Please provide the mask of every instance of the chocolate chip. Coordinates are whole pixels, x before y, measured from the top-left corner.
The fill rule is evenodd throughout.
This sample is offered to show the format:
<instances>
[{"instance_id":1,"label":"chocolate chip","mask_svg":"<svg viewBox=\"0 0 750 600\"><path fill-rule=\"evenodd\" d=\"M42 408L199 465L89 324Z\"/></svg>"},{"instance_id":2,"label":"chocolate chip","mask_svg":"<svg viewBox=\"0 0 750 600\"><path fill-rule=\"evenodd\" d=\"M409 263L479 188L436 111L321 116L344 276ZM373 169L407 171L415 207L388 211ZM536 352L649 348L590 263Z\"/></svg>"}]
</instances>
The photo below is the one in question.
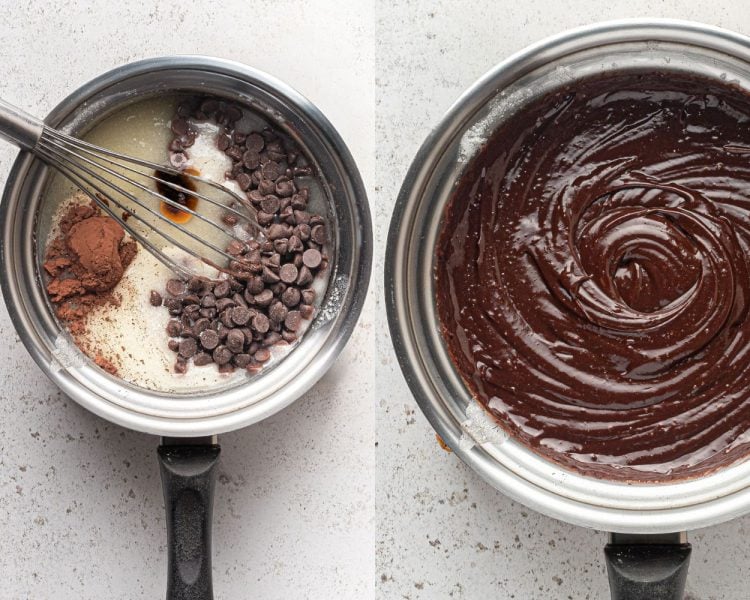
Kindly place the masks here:
<instances>
[{"instance_id":1,"label":"chocolate chip","mask_svg":"<svg viewBox=\"0 0 750 600\"><path fill-rule=\"evenodd\" d=\"M194 107L188 102L181 102L178 106L176 111L178 116L185 118L189 117L193 112Z\"/></svg>"},{"instance_id":2,"label":"chocolate chip","mask_svg":"<svg viewBox=\"0 0 750 600\"><path fill-rule=\"evenodd\" d=\"M284 197L288 197L292 196L295 190L294 184L291 181L285 180L276 183L275 190L278 196Z\"/></svg>"},{"instance_id":3,"label":"chocolate chip","mask_svg":"<svg viewBox=\"0 0 750 600\"><path fill-rule=\"evenodd\" d=\"M298 224L308 224L310 219L310 215L307 211L301 210L294 210L293 212L295 220Z\"/></svg>"},{"instance_id":4,"label":"chocolate chip","mask_svg":"<svg viewBox=\"0 0 750 600\"><path fill-rule=\"evenodd\" d=\"M317 224L312 227L311 238L314 242L318 244L323 245L327 242L327 235L325 226L321 224Z\"/></svg>"},{"instance_id":5,"label":"chocolate chip","mask_svg":"<svg viewBox=\"0 0 750 600\"><path fill-rule=\"evenodd\" d=\"M243 114L242 110L238 107L234 105L229 105L231 106L227 106L225 112L227 120L231 123L233 123L241 119Z\"/></svg>"},{"instance_id":6,"label":"chocolate chip","mask_svg":"<svg viewBox=\"0 0 750 600\"><path fill-rule=\"evenodd\" d=\"M230 363L226 363L228 364L219 365L218 370L221 373L225 373L225 374L234 372L235 370L235 366Z\"/></svg>"},{"instance_id":7,"label":"chocolate chip","mask_svg":"<svg viewBox=\"0 0 750 600\"><path fill-rule=\"evenodd\" d=\"M219 317L220 321L224 326L231 329L234 325L232 318L232 309L227 309L221 312Z\"/></svg>"},{"instance_id":8,"label":"chocolate chip","mask_svg":"<svg viewBox=\"0 0 750 600\"><path fill-rule=\"evenodd\" d=\"M292 343L292 342L296 341L297 337L293 332L286 330L284 330L281 334L283 339L288 343Z\"/></svg>"},{"instance_id":9,"label":"chocolate chip","mask_svg":"<svg viewBox=\"0 0 750 600\"><path fill-rule=\"evenodd\" d=\"M270 359L271 355L270 351L266 348L261 348L256 351L252 358L261 363L267 362Z\"/></svg>"},{"instance_id":10,"label":"chocolate chip","mask_svg":"<svg viewBox=\"0 0 750 600\"><path fill-rule=\"evenodd\" d=\"M260 165L260 156L258 152L253 150L246 150L242 155L242 162L245 167L250 170L257 169Z\"/></svg>"},{"instance_id":11,"label":"chocolate chip","mask_svg":"<svg viewBox=\"0 0 750 600\"><path fill-rule=\"evenodd\" d=\"M263 291L264 287L263 281L261 277L255 276L248 280L247 285L247 292L254 295L259 294ZM255 299L251 300L248 297L246 292L245 299L249 302L255 302Z\"/></svg>"},{"instance_id":12,"label":"chocolate chip","mask_svg":"<svg viewBox=\"0 0 750 600\"><path fill-rule=\"evenodd\" d=\"M274 272L268 267L264 267L262 274L262 280L267 283L275 283L279 281L279 275Z\"/></svg>"},{"instance_id":13,"label":"chocolate chip","mask_svg":"<svg viewBox=\"0 0 750 600\"><path fill-rule=\"evenodd\" d=\"M192 329L193 335L198 336L203 332L208 329L211 323L208 318L199 318L193 323Z\"/></svg>"},{"instance_id":14,"label":"chocolate chip","mask_svg":"<svg viewBox=\"0 0 750 600\"><path fill-rule=\"evenodd\" d=\"M221 313L230 308L235 307L236 303L233 299L229 298L222 298L217 300L216 307L218 313Z\"/></svg>"},{"instance_id":15,"label":"chocolate chip","mask_svg":"<svg viewBox=\"0 0 750 600\"><path fill-rule=\"evenodd\" d=\"M281 258L278 253L274 252L274 253L267 257L264 261L264 265L270 267L275 273L281 265Z\"/></svg>"},{"instance_id":16,"label":"chocolate chip","mask_svg":"<svg viewBox=\"0 0 750 600\"><path fill-rule=\"evenodd\" d=\"M176 352L178 351L180 342L178 340L174 339L170 339L168 342L168 347L171 351Z\"/></svg>"},{"instance_id":17,"label":"chocolate chip","mask_svg":"<svg viewBox=\"0 0 750 600\"><path fill-rule=\"evenodd\" d=\"M171 130L175 135L180 136L184 135L188 132L189 128L189 124L186 119L180 118L172 119L170 126Z\"/></svg>"},{"instance_id":18,"label":"chocolate chip","mask_svg":"<svg viewBox=\"0 0 750 600\"><path fill-rule=\"evenodd\" d=\"M244 353L239 353L234 356L232 360L233 365L239 368L245 368L252 361L252 357L248 354Z\"/></svg>"},{"instance_id":19,"label":"chocolate chip","mask_svg":"<svg viewBox=\"0 0 750 600\"><path fill-rule=\"evenodd\" d=\"M174 372L178 374L183 374L187 372L187 363L183 358L178 358L175 363L174 368Z\"/></svg>"},{"instance_id":20,"label":"chocolate chip","mask_svg":"<svg viewBox=\"0 0 750 600\"><path fill-rule=\"evenodd\" d=\"M278 197L274 195L270 194L265 196L264 196L260 203L261 208L264 212L272 214L278 212L280 208L280 201Z\"/></svg>"},{"instance_id":21,"label":"chocolate chip","mask_svg":"<svg viewBox=\"0 0 750 600\"><path fill-rule=\"evenodd\" d=\"M280 266L279 276L281 280L285 283L290 284L295 282L297 278L298 274L298 270L292 263L288 263Z\"/></svg>"},{"instance_id":22,"label":"chocolate chip","mask_svg":"<svg viewBox=\"0 0 750 600\"><path fill-rule=\"evenodd\" d=\"M225 340L230 329L226 326L220 321L215 322L216 331L219 337L220 342L223 342Z\"/></svg>"},{"instance_id":23,"label":"chocolate chip","mask_svg":"<svg viewBox=\"0 0 750 600\"><path fill-rule=\"evenodd\" d=\"M201 298L201 306L204 308L212 308L216 306L216 298L212 293L208 293Z\"/></svg>"},{"instance_id":24,"label":"chocolate chip","mask_svg":"<svg viewBox=\"0 0 750 600\"><path fill-rule=\"evenodd\" d=\"M150 295L149 300L151 305L156 307L161 306L162 302L162 297L157 291L153 290L150 293Z\"/></svg>"},{"instance_id":25,"label":"chocolate chip","mask_svg":"<svg viewBox=\"0 0 750 600\"><path fill-rule=\"evenodd\" d=\"M200 304L189 304L182 309L182 317L186 316L192 319L198 319L198 311L201 309Z\"/></svg>"},{"instance_id":26,"label":"chocolate chip","mask_svg":"<svg viewBox=\"0 0 750 600\"><path fill-rule=\"evenodd\" d=\"M301 313L297 310L293 310L288 313L285 319L284 324L287 329L294 332L298 330L300 326L302 319Z\"/></svg>"},{"instance_id":27,"label":"chocolate chip","mask_svg":"<svg viewBox=\"0 0 750 600\"><path fill-rule=\"evenodd\" d=\"M186 359L190 358L196 354L198 350L198 346L196 340L193 338L186 338L180 342L178 351L179 355Z\"/></svg>"},{"instance_id":28,"label":"chocolate chip","mask_svg":"<svg viewBox=\"0 0 750 600\"><path fill-rule=\"evenodd\" d=\"M284 239L285 238L281 238L274 241L274 247L275 251L282 255L286 255L288 252L288 240Z\"/></svg>"},{"instance_id":29,"label":"chocolate chip","mask_svg":"<svg viewBox=\"0 0 750 600\"><path fill-rule=\"evenodd\" d=\"M304 319L310 319L313 315L315 310L313 306L304 304L299 307L300 313Z\"/></svg>"},{"instance_id":30,"label":"chocolate chip","mask_svg":"<svg viewBox=\"0 0 750 600\"><path fill-rule=\"evenodd\" d=\"M284 291L281 297L281 299L285 306L289 307L293 307L299 304L301 296L300 290L294 287L290 287Z\"/></svg>"},{"instance_id":31,"label":"chocolate chip","mask_svg":"<svg viewBox=\"0 0 750 600\"><path fill-rule=\"evenodd\" d=\"M264 339L264 343L266 346L270 346L274 345L278 343L282 340L282 335L278 332L273 331L268 333L267 333Z\"/></svg>"},{"instance_id":32,"label":"chocolate chip","mask_svg":"<svg viewBox=\"0 0 750 600\"><path fill-rule=\"evenodd\" d=\"M269 225L273 222L274 218L273 214L262 211L258 211L256 217L258 224L264 227Z\"/></svg>"},{"instance_id":33,"label":"chocolate chip","mask_svg":"<svg viewBox=\"0 0 750 600\"><path fill-rule=\"evenodd\" d=\"M212 355L214 362L218 365L224 365L228 363L232 360L233 354L226 346L220 345L214 350Z\"/></svg>"},{"instance_id":34,"label":"chocolate chip","mask_svg":"<svg viewBox=\"0 0 750 600\"><path fill-rule=\"evenodd\" d=\"M204 286L204 280L198 277L193 277L189 279L187 286L191 292L199 292L203 290Z\"/></svg>"},{"instance_id":35,"label":"chocolate chip","mask_svg":"<svg viewBox=\"0 0 750 600\"><path fill-rule=\"evenodd\" d=\"M197 366L204 366L209 364L213 362L212 356L205 352L201 352L196 354L193 359L193 363Z\"/></svg>"},{"instance_id":36,"label":"chocolate chip","mask_svg":"<svg viewBox=\"0 0 750 600\"><path fill-rule=\"evenodd\" d=\"M274 160L269 160L266 164L262 166L260 171L262 176L270 181L274 181L281 176L282 170L281 165ZM276 187L274 184L274 190Z\"/></svg>"},{"instance_id":37,"label":"chocolate chip","mask_svg":"<svg viewBox=\"0 0 750 600\"><path fill-rule=\"evenodd\" d=\"M302 252L304 248L302 241L297 235L291 235L288 240L288 252L294 253L298 252Z\"/></svg>"},{"instance_id":38,"label":"chocolate chip","mask_svg":"<svg viewBox=\"0 0 750 600\"><path fill-rule=\"evenodd\" d=\"M200 107L200 111L208 115L215 113L219 108L219 101L213 98L207 98L201 102Z\"/></svg>"},{"instance_id":39,"label":"chocolate chip","mask_svg":"<svg viewBox=\"0 0 750 600\"><path fill-rule=\"evenodd\" d=\"M186 289L186 284L182 280L176 279L169 279L166 285L166 290L170 295L174 296L178 296L185 293Z\"/></svg>"},{"instance_id":40,"label":"chocolate chip","mask_svg":"<svg viewBox=\"0 0 750 600\"><path fill-rule=\"evenodd\" d=\"M262 136L256 133L251 133L246 137L245 145L248 150L252 150L256 152L260 152L264 148L265 142Z\"/></svg>"},{"instance_id":41,"label":"chocolate chip","mask_svg":"<svg viewBox=\"0 0 750 600\"><path fill-rule=\"evenodd\" d=\"M303 223L294 228L294 232L300 239L305 242L310 240L311 234L311 227L307 224Z\"/></svg>"},{"instance_id":42,"label":"chocolate chip","mask_svg":"<svg viewBox=\"0 0 750 600\"><path fill-rule=\"evenodd\" d=\"M258 191L263 195L267 195L275 193L275 183L272 181L261 177L258 183Z\"/></svg>"},{"instance_id":43,"label":"chocolate chip","mask_svg":"<svg viewBox=\"0 0 750 600\"><path fill-rule=\"evenodd\" d=\"M246 191L250 188L252 184L252 180L251 176L244 172L236 174L235 180L242 191Z\"/></svg>"},{"instance_id":44,"label":"chocolate chip","mask_svg":"<svg viewBox=\"0 0 750 600\"><path fill-rule=\"evenodd\" d=\"M294 218L294 212L291 206L287 205L283 206L281 211L279 214L280 219L285 223L293 227L297 224ZM287 199L282 200L282 205L287 203ZM294 232L294 230L291 231Z\"/></svg>"},{"instance_id":45,"label":"chocolate chip","mask_svg":"<svg viewBox=\"0 0 750 600\"><path fill-rule=\"evenodd\" d=\"M270 306L268 314L271 320L278 323L284 322L285 319L288 313L288 308L281 302L277 301Z\"/></svg>"},{"instance_id":46,"label":"chocolate chip","mask_svg":"<svg viewBox=\"0 0 750 600\"><path fill-rule=\"evenodd\" d=\"M228 243L226 250L229 254L233 256L237 256L241 255L245 247L245 244L239 240L233 239Z\"/></svg>"},{"instance_id":47,"label":"chocolate chip","mask_svg":"<svg viewBox=\"0 0 750 600\"><path fill-rule=\"evenodd\" d=\"M301 193L292 195L291 205L293 209L298 210L304 210L307 208L308 200L306 196ZM305 190L304 189L299 191L301 192Z\"/></svg>"},{"instance_id":48,"label":"chocolate chip","mask_svg":"<svg viewBox=\"0 0 750 600\"><path fill-rule=\"evenodd\" d=\"M232 141L229 135L224 134L220 134L217 139L217 146L219 150L223 152L227 150L227 149L231 144Z\"/></svg>"},{"instance_id":49,"label":"chocolate chip","mask_svg":"<svg viewBox=\"0 0 750 600\"><path fill-rule=\"evenodd\" d=\"M233 323L239 326L244 326L250 321L251 317L251 313L249 309L243 306L235 306L231 311L231 319Z\"/></svg>"},{"instance_id":50,"label":"chocolate chip","mask_svg":"<svg viewBox=\"0 0 750 600\"><path fill-rule=\"evenodd\" d=\"M180 321L175 319L171 319L167 324L166 329L167 334L171 337L175 337L179 335L182 329L182 325Z\"/></svg>"},{"instance_id":51,"label":"chocolate chip","mask_svg":"<svg viewBox=\"0 0 750 600\"><path fill-rule=\"evenodd\" d=\"M240 147L236 145L231 145L224 153L234 161L239 161L242 159L244 152Z\"/></svg>"},{"instance_id":52,"label":"chocolate chip","mask_svg":"<svg viewBox=\"0 0 750 600\"><path fill-rule=\"evenodd\" d=\"M181 314L182 310L182 303L180 298L166 298L163 302L164 306L168 308L170 315L177 315Z\"/></svg>"},{"instance_id":53,"label":"chocolate chip","mask_svg":"<svg viewBox=\"0 0 750 600\"><path fill-rule=\"evenodd\" d=\"M240 221L236 215L229 213L225 213L222 217L222 221L226 226L233 227Z\"/></svg>"},{"instance_id":54,"label":"chocolate chip","mask_svg":"<svg viewBox=\"0 0 750 600\"><path fill-rule=\"evenodd\" d=\"M296 283L300 286L304 286L308 285L313 282L313 277L308 267L306 266L302 266L299 271L299 275Z\"/></svg>"},{"instance_id":55,"label":"chocolate chip","mask_svg":"<svg viewBox=\"0 0 750 600\"><path fill-rule=\"evenodd\" d=\"M218 346L219 342L219 336L217 332L212 329L206 329L200 333L199 338L201 344L204 349L208 350L213 350Z\"/></svg>"},{"instance_id":56,"label":"chocolate chip","mask_svg":"<svg viewBox=\"0 0 750 600\"><path fill-rule=\"evenodd\" d=\"M251 327L256 331L260 333L265 333L269 330L270 324L269 320L267 316L261 313L260 313L253 317Z\"/></svg>"},{"instance_id":57,"label":"chocolate chip","mask_svg":"<svg viewBox=\"0 0 750 600\"><path fill-rule=\"evenodd\" d=\"M301 292L302 298L304 303L311 305L314 303L316 296L316 292L311 289L306 289Z\"/></svg>"},{"instance_id":58,"label":"chocolate chip","mask_svg":"<svg viewBox=\"0 0 750 600\"><path fill-rule=\"evenodd\" d=\"M202 317L210 319L216 318L215 317L217 313L215 308L200 308L199 313Z\"/></svg>"},{"instance_id":59,"label":"chocolate chip","mask_svg":"<svg viewBox=\"0 0 750 600\"><path fill-rule=\"evenodd\" d=\"M322 260L321 253L317 250L312 248L307 250L303 253L303 261L304 265L310 269L315 269L319 267Z\"/></svg>"},{"instance_id":60,"label":"chocolate chip","mask_svg":"<svg viewBox=\"0 0 750 600\"><path fill-rule=\"evenodd\" d=\"M224 298L229 295L230 291L230 285L228 281L222 281L214 287L214 295L217 299L220 298Z\"/></svg>"},{"instance_id":61,"label":"chocolate chip","mask_svg":"<svg viewBox=\"0 0 750 600\"><path fill-rule=\"evenodd\" d=\"M244 347L245 338L242 332L238 329L232 329L228 332L225 343L227 348L233 353L237 354L242 352Z\"/></svg>"}]
</instances>

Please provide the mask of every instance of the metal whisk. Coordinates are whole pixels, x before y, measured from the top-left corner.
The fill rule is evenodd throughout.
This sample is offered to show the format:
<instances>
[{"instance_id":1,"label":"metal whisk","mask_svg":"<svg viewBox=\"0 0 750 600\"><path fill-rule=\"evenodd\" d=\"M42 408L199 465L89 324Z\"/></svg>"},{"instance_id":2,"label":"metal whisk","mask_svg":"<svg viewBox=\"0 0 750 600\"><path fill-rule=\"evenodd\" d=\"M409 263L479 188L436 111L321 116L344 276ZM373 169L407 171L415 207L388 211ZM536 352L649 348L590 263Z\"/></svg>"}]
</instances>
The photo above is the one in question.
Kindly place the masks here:
<instances>
[{"instance_id":1,"label":"metal whisk","mask_svg":"<svg viewBox=\"0 0 750 600\"><path fill-rule=\"evenodd\" d=\"M0 99L0 137L32 153L57 170L88 196L108 215L119 223L123 229L176 274L187 278L194 274L187 266L177 263L128 222L130 217L156 233L170 244L220 270L225 270L209 257L209 251L229 261L236 259L222 248L162 214L158 206L162 201L177 211L186 213L233 239L247 240L239 235L234 228L215 220L152 189L141 181L146 180L215 206L234 218L251 237L258 237L260 233L255 210L248 200L217 182L172 167L154 163L96 146L49 127L40 120ZM209 186L213 193L209 196L158 175L158 173L181 177ZM141 210L157 219L155 223L149 222L137 210ZM184 235L195 243L190 245L177 238ZM127 199L132 205L124 204L122 199ZM129 191L123 187L132 187L135 191Z\"/></svg>"}]
</instances>

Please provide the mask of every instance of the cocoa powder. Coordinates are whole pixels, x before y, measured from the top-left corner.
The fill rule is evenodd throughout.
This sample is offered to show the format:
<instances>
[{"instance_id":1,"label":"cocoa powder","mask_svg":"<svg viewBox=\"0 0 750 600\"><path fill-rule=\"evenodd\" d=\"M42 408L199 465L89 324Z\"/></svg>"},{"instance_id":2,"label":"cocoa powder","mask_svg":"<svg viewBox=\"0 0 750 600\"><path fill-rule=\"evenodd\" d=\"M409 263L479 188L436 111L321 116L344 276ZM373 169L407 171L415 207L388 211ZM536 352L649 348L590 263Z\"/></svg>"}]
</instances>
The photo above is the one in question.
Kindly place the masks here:
<instances>
[{"instance_id":1,"label":"cocoa powder","mask_svg":"<svg viewBox=\"0 0 750 600\"><path fill-rule=\"evenodd\" d=\"M112 292L137 253L136 242L125 238L124 230L115 220L103 214L94 202L83 201L80 193L73 200L70 206L59 221L59 235L48 244L43 266L49 277L46 288L58 318L65 323L76 342L83 351L94 357L95 362L110 373L116 373L116 368L110 359L103 357L87 346L85 338L87 316L92 310L105 306L118 306L121 300Z\"/></svg>"}]
</instances>

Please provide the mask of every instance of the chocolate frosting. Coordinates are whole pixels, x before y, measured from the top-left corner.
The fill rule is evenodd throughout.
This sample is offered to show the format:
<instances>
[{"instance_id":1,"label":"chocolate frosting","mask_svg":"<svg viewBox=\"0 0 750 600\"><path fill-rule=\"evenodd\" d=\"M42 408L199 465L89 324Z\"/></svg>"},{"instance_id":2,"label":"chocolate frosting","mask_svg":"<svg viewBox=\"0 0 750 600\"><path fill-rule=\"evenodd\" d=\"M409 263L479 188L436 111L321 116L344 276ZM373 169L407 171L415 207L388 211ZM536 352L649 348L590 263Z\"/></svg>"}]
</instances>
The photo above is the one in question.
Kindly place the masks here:
<instances>
[{"instance_id":1,"label":"chocolate frosting","mask_svg":"<svg viewBox=\"0 0 750 600\"><path fill-rule=\"evenodd\" d=\"M653 72L608 75L577 82L532 103L496 130L462 175L445 215L436 258L437 309L448 351L471 392L515 438L556 462L589 475L618 480L669 480L699 475L745 457L750 447L750 320L748 316L750 239L750 96L729 84L683 75Z\"/></svg>"}]
</instances>

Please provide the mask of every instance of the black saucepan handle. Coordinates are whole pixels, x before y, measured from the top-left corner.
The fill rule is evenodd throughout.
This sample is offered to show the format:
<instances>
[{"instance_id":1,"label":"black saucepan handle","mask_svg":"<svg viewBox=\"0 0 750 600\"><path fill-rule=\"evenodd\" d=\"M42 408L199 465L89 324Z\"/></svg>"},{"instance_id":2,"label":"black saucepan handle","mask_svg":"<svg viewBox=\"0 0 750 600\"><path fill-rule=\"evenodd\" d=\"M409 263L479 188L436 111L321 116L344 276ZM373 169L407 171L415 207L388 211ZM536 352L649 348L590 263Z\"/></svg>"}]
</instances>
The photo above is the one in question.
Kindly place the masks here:
<instances>
[{"instance_id":1,"label":"black saucepan handle","mask_svg":"<svg viewBox=\"0 0 750 600\"><path fill-rule=\"evenodd\" d=\"M605 548L605 553L612 600L683 600L691 549L686 539L686 533L661 535L640 535L610 534L610 542Z\"/></svg>"},{"instance_id":2,"label":"black saucepan handle","mask_svg":"<svg viewBox=\"0 0 750 600\"><path fill-rule=\"evenodd\" d=\"M158 454L166 509L168 545L168 565L167 600L213 600L211 554L211 530L215 476L215 468L219 460L220 448L215 442L215 437L201 440L186 441L177 439L164 439L158 450Z\"/></svg>"}]
</instances>

